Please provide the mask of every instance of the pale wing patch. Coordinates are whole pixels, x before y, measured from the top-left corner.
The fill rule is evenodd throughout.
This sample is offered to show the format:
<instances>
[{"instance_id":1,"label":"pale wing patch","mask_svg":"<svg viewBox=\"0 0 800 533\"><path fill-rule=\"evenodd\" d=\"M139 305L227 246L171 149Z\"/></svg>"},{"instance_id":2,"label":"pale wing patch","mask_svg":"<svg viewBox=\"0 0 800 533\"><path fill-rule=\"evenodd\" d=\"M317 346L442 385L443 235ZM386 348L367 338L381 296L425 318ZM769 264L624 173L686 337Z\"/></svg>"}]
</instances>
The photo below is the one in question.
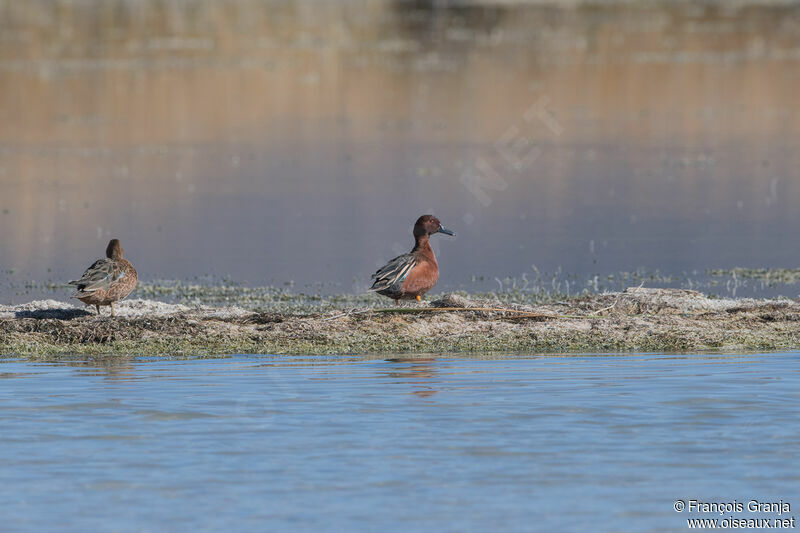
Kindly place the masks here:
<instances>
[{"instance_id":1,"label":"pale wing patch","mask_svg":"<svg viewBox=\"0 0 800 533\"><path fill-rule=\"evenodd\" d=\"M372 276L375 280L370 290L377 291L389 289L394 286L403 282L417 263L416 257L411 254L405 254L395 258L380 269Z\"/></svg>"},{"instance_id":2,"label":"pale wing patch","mask_svg":"<svg viewBox=\"0 0 800 533\"><path fill-rule=\"evenodd\" d=\"M125 275L124 269L113 261L108 259L101 259L92 264L84 273L80 280L70 281L68 284L78 286L75 294L84 293L89 293L101 290L106 290L110 288L112 284L122 279Z\"/></svg>"}]
</instances>

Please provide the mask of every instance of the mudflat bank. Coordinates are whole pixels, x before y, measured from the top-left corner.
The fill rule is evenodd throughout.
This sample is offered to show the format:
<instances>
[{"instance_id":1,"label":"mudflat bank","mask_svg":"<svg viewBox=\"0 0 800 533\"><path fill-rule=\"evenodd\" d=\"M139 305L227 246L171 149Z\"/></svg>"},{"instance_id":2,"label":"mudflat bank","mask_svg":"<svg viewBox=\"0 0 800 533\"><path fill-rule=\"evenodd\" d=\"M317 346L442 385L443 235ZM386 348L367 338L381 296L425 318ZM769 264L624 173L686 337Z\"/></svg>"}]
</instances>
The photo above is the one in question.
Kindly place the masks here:
<instances>
[{"instance_id":1,"label":"mudflat bank","mask_svg":"<svg viewBox=\"0 0 800 533\"><path fill-rule=\"evenodd\" d=\"M220 307L174 304L142 299L121 302L116 319L96 315L81 307L49 299L16 306L0 306L0 354L15 356L103 355L194 356L246 353L303 354L362 354L416 352L541 352L786 350L800 347L800 302L789 299L718 299L691 290L631 288L622 292L588 295L536 305L522 305L449 294L432 302L397 308L348 307L318 312L278 312L247 309L235 306Z\"/></svg>"}]
</instances>

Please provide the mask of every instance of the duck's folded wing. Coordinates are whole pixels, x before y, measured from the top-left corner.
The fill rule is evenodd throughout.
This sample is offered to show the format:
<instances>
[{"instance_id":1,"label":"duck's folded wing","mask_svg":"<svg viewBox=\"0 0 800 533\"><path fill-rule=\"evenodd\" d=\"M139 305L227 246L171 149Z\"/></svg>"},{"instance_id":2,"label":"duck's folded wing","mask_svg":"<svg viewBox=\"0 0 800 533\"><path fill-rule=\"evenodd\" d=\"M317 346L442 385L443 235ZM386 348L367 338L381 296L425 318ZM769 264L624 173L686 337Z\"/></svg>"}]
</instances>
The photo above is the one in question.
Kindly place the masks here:
<instances>
[{"instance_id":1,"label":"duck's folded wing","mask_svg":"<svg viewBox=\"0 0 800 533\"><path fill-rule=\"evenodd\" d=\"M370 290L375 291L385 290L402 283L417 263L417 258L412 254L404 254L393 259L374 274L372 276L375 280Z\"/></svg>"},{"instance_id":2,"label":"duck's folded wing","mask_svg":"<svg viewBox=\"0 0 800 533\"><path fill-rule=\"evenodd\" d=\"M70 281L69 284L77 286L76 294L93 292L99 290L107 290L116 282L123 278L125 275L124 269L114 261L107 259L100 259L94 263L87 269L79 280Z\"/></svg>"}]
</instances>

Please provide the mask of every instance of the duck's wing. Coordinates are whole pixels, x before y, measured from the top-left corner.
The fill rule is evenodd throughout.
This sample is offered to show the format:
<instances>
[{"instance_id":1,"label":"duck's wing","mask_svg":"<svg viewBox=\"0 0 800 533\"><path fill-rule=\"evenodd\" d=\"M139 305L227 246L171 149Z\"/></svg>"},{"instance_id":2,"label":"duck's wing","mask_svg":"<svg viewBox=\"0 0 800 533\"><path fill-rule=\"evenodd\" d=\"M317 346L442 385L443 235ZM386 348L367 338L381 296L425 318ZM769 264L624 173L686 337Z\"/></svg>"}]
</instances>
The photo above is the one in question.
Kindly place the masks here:
<instances>
[{"instance_id":1,"label":"duck's wing","mask_svg":"<svg viewBox=\"0 0 800 533\"><path fill-rule=\"evenodd\" d=\"M125 277L125 271L116 261L109 259L99 259L87 269L79 280L70 281L69 284L77 286L76 293L88 293L100 290L107 290L116 282Z\"/></svg>"},{"instance_id":2,"label":"duck's wing","mask_svg":"<svg viewBox=\"0 0 800 533\"><path fill-rule=\"evenodd\" d=\"M375 280L370 290L373 291L379 291L388 289L395 287L403 282L410 272L418 262L417 258L414 254L408 253L394 258L372 275Z\"/></svg>"}]
</instances>

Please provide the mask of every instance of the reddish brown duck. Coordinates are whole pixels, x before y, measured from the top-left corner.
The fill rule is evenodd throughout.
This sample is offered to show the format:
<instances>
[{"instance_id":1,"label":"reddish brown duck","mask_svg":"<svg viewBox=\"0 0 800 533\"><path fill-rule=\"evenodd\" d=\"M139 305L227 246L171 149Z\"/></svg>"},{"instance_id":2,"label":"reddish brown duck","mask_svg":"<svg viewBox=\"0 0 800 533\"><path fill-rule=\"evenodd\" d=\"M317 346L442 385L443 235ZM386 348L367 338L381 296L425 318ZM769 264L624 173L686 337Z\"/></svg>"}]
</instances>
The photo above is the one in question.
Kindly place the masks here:
<instances>
[{"instance_id":1,"label":"reddish brown duck","mask_svg":"<svg viewBox=\"0 0 800 533\"><path fill-rule=\"evenodd\" d=\"M88 305L94 305L100 315L100 306L111 306L111 317L115 316L113 303L127 297L136 287L138 277L136 271L130 262L123 258L123 249L118 239L112 239L109 243L106 250L106 259L97 260L87 269L79 280L70 281L69 284L78 287L71 297L76 298Z\"/></svg>"},{"instance_id":2,"label":"reddish brown duck","mask_svg":"<svg viewBox=\"0 0 800 533\"><path fill-rule=\"evenodd\" d=\"M397 306L400 299L414 299L418 300L437 283L439 275L438 263L429 242L430 236L436 233L441 233L452 236L453 232L443 227L438 219L431 215L423 215L415 223L413 233L415 240L415 245L411 252L394 258L372 276L375 280L370 290L394 299Z\"/></svg>"}]
</instances>

